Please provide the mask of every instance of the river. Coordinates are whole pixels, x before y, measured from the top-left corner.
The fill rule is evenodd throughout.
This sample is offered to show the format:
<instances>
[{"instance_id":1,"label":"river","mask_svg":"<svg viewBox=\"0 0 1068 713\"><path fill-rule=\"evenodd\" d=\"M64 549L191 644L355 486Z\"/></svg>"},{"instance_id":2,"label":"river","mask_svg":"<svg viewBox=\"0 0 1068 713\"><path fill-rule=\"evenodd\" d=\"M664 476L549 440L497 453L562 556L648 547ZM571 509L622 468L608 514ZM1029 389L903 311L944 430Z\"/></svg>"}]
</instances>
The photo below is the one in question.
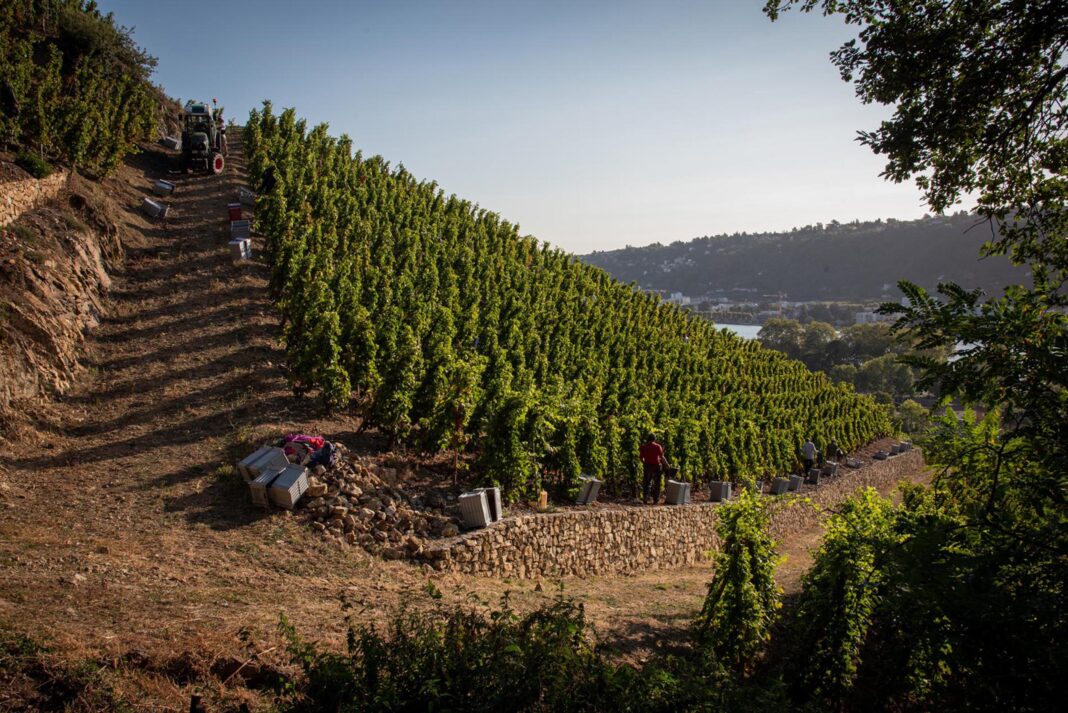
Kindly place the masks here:
<instances>
[{"instance_id":1,"label":"river","mask_svg":"<svg viewBox=\"0 0 1068 713\"><path fill-rule=\"evenodd\" d=\"M756 339L761 327L760 325L743 325L729 324L716 322L714 326L718 329L723 328L735 333L741 337L748 339Z\"/></svg>"}]
</instances>

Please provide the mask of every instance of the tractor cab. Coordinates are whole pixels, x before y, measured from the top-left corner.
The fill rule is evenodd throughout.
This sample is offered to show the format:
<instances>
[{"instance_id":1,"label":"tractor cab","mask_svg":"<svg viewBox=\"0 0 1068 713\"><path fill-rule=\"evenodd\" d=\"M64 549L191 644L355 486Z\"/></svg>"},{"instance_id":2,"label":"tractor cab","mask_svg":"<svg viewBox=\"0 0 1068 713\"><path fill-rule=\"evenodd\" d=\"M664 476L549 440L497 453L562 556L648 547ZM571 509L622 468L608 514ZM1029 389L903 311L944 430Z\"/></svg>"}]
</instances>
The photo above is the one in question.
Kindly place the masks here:
<instances>
[{"instance_id":1,"label":"tractor cab","mask_svg":"<svg viewBox=\"0 0 1068 713\"><path fill-rule=\"evenodd\" d=\"M185 105L182 117L182 151L183 167L186 171L203 170L217 174L222 171L224 163L221 133L216 117L221 115L221 111L212 110L206 103L191 100Z\"/></svg>"}]
</instances>

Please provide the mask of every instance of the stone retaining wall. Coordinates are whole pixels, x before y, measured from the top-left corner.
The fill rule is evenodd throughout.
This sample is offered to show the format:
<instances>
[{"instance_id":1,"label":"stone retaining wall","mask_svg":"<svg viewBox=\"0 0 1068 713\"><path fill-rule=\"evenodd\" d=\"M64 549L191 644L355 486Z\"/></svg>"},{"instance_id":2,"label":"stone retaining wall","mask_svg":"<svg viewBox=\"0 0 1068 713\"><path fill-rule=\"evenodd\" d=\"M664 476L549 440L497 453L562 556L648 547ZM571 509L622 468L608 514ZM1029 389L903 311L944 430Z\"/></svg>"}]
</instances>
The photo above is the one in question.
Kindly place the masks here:
<instances>
[{"instance_id":1,"label":"stone retaining wall","mask_svg":"<svg viewBox=\"0 0 1068 713\"><path fill-rule=\"evenodd\" d=\"M719 546L714 528L719 503L698 503L684 506L594 508L546 514L532 514L508 518L495 526L471 532L424 552L424 556L436 569L498 577L531 578L542 576L579 576L675 568L699 562ZM901 480L916 474L925 466L920 450L914 450L884 461L876 461L857 470L846 470L841 476L824 482L819 488L799 494L824 509L838 504L858 489L869 485L884 492ZM778 497L772 513L771 532L779 540L808 529L821 519L817 509L799 502L797 493Z\"/></svg>"},{"instance_id":2,"label":"stone retaining wall","mask_svg":"<svg viewBox=\"0 0 1068 713\"><path fill-rule=\"evenodd\" d=\"M68 172L60 168L46 178L38 180L9 165L0 175L0 227L6 226L18 219L23 213L37 207L43 203L56 197L67 184Z\"/></svg>"}]
</instances>

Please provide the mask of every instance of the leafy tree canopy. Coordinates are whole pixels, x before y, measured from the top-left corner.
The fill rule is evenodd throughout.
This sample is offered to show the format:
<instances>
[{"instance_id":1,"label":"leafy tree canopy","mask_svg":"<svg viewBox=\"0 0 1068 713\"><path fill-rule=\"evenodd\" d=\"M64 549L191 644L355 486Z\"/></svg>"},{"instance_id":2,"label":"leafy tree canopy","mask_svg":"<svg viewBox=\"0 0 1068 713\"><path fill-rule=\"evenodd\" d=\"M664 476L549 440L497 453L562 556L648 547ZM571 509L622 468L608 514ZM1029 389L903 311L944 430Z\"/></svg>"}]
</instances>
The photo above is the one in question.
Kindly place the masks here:
<instances>
[{"instance_id":1,"label":"leafy tree canopy","mask_svg":"<svg viewBox=\"0 0 1068 713\"><path fill-rule=\"evenodd\" d=\"M773 19L792 7L839 16L859 28L858 35L830 55L846 81L855 81L857 96L864 102L895 106L894 116L873 131L860 131L860 141L888 159L882 175L898 183L913 178L934 210L943 212L968 195L978 195L977 212L1007 227L990 247L993 252L1009 252L1018 262L1043 262L1064 271L1068 264L1068 250L1063 239L1068 218L1065 189L1068 178L1068 138L1065 133L1068 69L1063 62L1068 43L1068 11L1060 0L974 0L967 2L937 0L768 0L764 12Z\"/></svg>"}]
</instances>

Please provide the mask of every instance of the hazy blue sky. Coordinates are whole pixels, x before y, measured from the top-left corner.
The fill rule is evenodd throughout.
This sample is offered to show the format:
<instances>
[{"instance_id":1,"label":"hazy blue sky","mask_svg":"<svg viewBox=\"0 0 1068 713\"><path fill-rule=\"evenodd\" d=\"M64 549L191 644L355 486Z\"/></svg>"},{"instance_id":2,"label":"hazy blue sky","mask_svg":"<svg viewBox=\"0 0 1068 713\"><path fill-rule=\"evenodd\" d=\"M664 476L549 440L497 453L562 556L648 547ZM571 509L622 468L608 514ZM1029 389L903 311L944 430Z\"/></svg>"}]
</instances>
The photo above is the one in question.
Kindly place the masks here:
<instances>
[{"instance_id":1,"label":"hazy blue sky","mask_svg":"<svg viewBox=\"0 0 1068 713\"><path fill-rule=\"evenodd\" d=\"M100 0L160 62L155 79L174 97L217 98L239 122L266 97L278 107L292 106L311 123L328 122L333 133L348 133L365 154L378 154L521 225L521 229L573 252L671 241L724 232L770 230L833 220L919 217L924 211L917 189L878 179L882 162L854 141L856 129L875 127L887 109L861 106L829 61L827 54L850 35L838 20L793 14L773 24L762 15L760 0L540 1L466 0L356 2L288 1L235 2Z\"/></svg>"}]
</instances>

